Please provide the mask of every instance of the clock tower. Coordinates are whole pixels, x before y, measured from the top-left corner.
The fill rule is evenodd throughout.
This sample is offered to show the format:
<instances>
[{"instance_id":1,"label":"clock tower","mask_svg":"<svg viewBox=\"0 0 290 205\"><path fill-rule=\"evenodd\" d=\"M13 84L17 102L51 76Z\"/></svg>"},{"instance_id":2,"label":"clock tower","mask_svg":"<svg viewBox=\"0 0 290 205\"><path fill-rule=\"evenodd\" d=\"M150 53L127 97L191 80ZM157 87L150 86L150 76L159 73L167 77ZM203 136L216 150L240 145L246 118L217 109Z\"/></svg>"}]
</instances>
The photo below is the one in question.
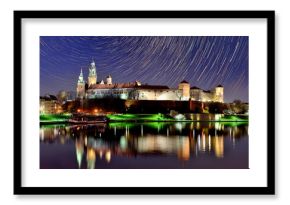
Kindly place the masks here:
<instances>
[{"instance_id":1,"label":"clock tower","mask_svg":"<svg viewBox=\"0 0 290 205\"><path fill-rule=\"evenodd\" d=\"M92 86L90 85L95 85L97 81L96 66L94 61L92 61L89 67L89 71L88 82L88 87Z\"/></svg>"}]
</instances>

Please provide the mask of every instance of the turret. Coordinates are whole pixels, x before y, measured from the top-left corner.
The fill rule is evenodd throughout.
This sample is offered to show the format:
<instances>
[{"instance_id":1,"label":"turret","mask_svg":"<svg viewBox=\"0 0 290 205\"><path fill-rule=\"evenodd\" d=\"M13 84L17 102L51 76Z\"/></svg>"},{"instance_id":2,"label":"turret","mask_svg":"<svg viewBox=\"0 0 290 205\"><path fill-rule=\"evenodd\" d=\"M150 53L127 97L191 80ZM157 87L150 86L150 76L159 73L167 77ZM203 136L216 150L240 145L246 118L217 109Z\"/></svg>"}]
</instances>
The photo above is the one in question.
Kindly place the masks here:
<instances>
[{"instance_id":1,"label":"turret","mask_svg":"<svg viewBox=\"0 0 290 205\"><path fill-rule=\"evenodd\" d=\"M214 100L215 102L219 102L223 103L224 101L224 87L222 85L218 85L218 86L214 88L214 94L213 92L214 96Z\"/></svg>"},{"instance_id":2,"label":"turret","mask_svg":"<svg viewBox=\"0 0 290 205\"><path fill-rule=\"evenodd\" d=\"M107 76L106 80L106 84L111 85L112 83L112 78L110 74L109 76Z\"/></svg>"},{"instance_id":3,"label":"turret","mask_svg":"<svg viewBox=\"0 0 290 205\"><path fill-rule=\"evenodd\" d=\"M190 96L190 85L187 81L183 80L183 81L179 83L178 89L182 91L181 101L182 100L189 100Z\"/></svg>"}]
</instances>

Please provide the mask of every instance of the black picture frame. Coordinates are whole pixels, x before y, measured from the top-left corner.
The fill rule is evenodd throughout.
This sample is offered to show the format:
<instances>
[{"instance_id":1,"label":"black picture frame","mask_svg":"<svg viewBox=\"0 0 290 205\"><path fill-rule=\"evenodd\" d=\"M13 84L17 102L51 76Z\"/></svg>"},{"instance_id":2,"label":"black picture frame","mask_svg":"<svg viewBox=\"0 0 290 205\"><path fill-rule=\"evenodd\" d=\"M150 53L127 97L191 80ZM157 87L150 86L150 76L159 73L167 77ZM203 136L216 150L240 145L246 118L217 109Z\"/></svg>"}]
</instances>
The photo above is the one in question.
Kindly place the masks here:
<instances>
[{"instance_id":1,"label":"black picture frame","mask_svg":"<svg viewBox=\"0 0 290 205\"><path fill-rule=\"evenodd\" d=\"M189 195L196 194L200 195L209 194L217 195L222 194L231 194L239 195L243 194L252 195L256 194L263 195L275 194L275 101L275 11L14 11L14 194L19 195L28 195L32 194L36 195L40 194L44 195L51 194L58 195L62 194L69 195L86 195L90 194L103 195L107 195L111 194L118 195L128 194L135 195L142 195L146 194L155 195L170 195L174 194L183 195ZM267 119L267 187L24 187L22 184L22 145L22 120L22 97L26 94L21 92L22 72L22 55L21 51L22 47L22 19L29 18L47 19L60 18L135 18L139 19L154 18L202 18L223 19L227 18L236 19L266 19L267 23Z\"/></svg>"}]
</instances>

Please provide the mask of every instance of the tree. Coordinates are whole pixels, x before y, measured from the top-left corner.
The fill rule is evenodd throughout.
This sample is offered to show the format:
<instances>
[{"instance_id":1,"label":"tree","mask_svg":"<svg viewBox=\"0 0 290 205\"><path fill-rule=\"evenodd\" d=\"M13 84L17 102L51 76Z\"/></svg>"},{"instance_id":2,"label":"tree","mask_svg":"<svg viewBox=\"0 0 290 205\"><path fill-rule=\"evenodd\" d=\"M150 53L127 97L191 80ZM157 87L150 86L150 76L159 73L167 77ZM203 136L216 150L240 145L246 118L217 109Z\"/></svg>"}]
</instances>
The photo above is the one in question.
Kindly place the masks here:
<instances>
[{"instance_id":1,"label":"tree","mask_svg":"<svg viewBox=\"0 0 290 205\"><path fill-rule=\"evenodd\" d=\"M219 113L223 113L223 111L225 108L224 104L223 103L215 102L211 102L213 103L209 103L208 107L209 113L217 114Z\"/></svg>"},{"instance_id":2,"label":"tree","mask_svg":"<svg viewBox=\"0 0 290 205\"><path fill-rule=\"evenodd\" d=\"M241 100L237 100L237 99L233 101L234 102L230 104L230 108L234 113L239 114L244 114L248 112L248 105L247 103L243 103Z\"/></svg>"}]
</instances>

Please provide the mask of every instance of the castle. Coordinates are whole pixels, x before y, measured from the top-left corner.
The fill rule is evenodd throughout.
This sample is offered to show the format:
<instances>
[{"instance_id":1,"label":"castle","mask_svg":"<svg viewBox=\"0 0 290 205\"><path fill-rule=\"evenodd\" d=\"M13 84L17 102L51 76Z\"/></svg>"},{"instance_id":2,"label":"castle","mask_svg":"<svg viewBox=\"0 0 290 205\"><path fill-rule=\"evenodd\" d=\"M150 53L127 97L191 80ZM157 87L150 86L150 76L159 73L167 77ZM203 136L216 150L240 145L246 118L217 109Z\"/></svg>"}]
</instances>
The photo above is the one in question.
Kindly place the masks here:
<instances>
[{"instance_id":1,"label":"castle","mask_svg":"<svg viewBox=\"0 0 290 205\"><path fill-rule=\"evenodd\" d=\"M168 86L160 85L154 85L142 84L138 81L125 83L113 83L112 76L110 75L106 77L106 80L97 81L97 75L95 61L91 61L89 68L89 74L87 83L85 82L82 70L82 68L78 79L76 91L77 91L77 98L82 99L84 98L89 99L116 98L127 100L160 100L183 101L188 101L188 100L204 102L224 102L224 90L223 86L219 85L211 90L206 91L201 89L197 87L190 87L190 84L184 80L180 82L177 89L169 88Z\"/></svg>"}]
</instances>

